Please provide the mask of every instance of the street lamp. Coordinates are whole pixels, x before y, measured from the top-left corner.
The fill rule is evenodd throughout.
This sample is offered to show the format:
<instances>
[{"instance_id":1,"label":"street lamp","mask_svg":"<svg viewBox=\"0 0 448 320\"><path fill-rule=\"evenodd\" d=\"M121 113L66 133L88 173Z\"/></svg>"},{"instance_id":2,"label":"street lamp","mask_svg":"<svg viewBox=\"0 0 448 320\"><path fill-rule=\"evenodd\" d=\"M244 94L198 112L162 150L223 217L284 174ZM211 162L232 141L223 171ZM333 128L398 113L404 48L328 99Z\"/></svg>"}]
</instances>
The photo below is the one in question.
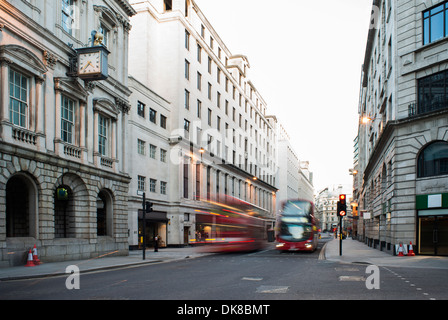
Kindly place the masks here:
<instances>
[{"instance_id":1,"label":"street lamp","mask_svg":"<svg viewBox=\"0 0 448 320\"><path fill-rule=\"evenodd\" d=\"M199 151L201 155L201 164L203 160L203 155L205 152L204 148L202 146Z\"/></svg>"},{"instance_id":2,"label":"street lamp","mask_svg":"<svg viewBox=\"0 0 448 320\"><path fill-rule=\"evenodd\" d=\"M363 117L362 117L361 121L363 124L367 124L372 121L375 120L369 117L365 116Z\"/></svg>"}]
</instances>

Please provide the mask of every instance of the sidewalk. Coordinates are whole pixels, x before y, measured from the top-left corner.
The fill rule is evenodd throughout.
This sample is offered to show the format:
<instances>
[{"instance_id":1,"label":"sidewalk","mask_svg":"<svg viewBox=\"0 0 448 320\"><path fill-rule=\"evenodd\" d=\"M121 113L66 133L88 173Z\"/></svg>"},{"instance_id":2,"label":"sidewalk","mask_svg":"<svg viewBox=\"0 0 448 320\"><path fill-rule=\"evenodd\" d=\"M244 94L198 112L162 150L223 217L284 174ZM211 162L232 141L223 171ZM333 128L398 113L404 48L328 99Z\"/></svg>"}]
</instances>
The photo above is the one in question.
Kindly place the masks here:
<instances>
[{"instance_id":1,"label":"sidewalk","mask_svg":"<svg viewBox=\"0 0 448 320\"><path fill-rule=\"evenodd\" d=\"M346 263L356 263L371 264L379 266L401 267L424 268L429 268L448 269L448 257L432 256L424 256L420 255L399 257L400 256L394 256L376 249L370 247L361 242L348 238L342 241L342 256L340 256L339 239L335 239L328 242L322 250L325 260Z\"/></svg>"},{"instance_id":2,"label":"sidewalk","mask_svg":"<svg viewBox=\"0 0 448 320\"><path fill-rule=\"evenodd\" d=\"M77 266L81 273L131 266L136 266L144 264L156 263L194 258L206 255L208 253L202 253L191 247L186 247L182 248L163 248L156 252L151 249L147 249L145 260L143 260L143 254L141 250L134 251L130 251L128 256L114 256L112 255L100 257L95 259L59 262L43 263L37 266L31 267L20 266L4 268L0 268L0 281L15 280L35 278L50 276L69 275L66 271L67 267L73 265Z\"/></svg>"}]
</instances>

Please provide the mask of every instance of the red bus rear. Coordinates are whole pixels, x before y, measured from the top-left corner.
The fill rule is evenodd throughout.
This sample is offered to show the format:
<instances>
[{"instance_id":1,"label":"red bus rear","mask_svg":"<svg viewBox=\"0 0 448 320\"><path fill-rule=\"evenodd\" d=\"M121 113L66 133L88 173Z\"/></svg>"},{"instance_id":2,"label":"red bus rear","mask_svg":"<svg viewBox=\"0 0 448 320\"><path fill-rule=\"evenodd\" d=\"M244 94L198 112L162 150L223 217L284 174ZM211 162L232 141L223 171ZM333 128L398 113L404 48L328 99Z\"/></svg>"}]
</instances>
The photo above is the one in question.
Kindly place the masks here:
<instances>
[{"instance_id":1,"label":"red bus rear","mask_svg":"<svg viewBox=\"0 0 448 320\"><path fill-rule=\"evenodd\" d=\"M276 248L280 251L315 251L318 243L318 230L317 221L314 216L314 206L312 202L304 200L288 200L283 203L281 214L278 217L276 227Z\"/></svg>"}]
</instances>

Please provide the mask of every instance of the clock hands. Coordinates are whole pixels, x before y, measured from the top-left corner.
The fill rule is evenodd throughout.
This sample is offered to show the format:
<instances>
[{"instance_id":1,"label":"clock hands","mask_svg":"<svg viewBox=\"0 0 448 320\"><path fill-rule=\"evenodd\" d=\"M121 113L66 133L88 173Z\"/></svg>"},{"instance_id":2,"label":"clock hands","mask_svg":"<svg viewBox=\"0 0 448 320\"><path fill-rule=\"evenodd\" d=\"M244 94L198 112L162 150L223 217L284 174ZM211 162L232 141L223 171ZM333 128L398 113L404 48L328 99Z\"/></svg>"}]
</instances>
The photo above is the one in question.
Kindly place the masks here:
<instances>
[{"instance_id":1,"label":"clock hands","mask_svg":"<svg viewBox=\"0 0 448 320\"><path fill-rule=\"evenodd\" d=\"M88 63L86 65L81 71L85 71L89 65L92 65L91 61L88 61Z\"/></svg>"}]
</instances>

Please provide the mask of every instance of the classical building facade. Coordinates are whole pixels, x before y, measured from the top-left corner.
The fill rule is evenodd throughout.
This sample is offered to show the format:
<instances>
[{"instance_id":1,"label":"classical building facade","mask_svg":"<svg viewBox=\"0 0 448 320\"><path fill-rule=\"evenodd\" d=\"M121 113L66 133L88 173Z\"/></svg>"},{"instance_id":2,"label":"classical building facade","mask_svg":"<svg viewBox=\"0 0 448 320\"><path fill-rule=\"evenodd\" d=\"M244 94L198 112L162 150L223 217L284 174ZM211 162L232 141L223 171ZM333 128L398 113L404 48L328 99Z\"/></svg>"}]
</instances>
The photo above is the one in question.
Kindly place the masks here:
<instances>
[{"instance_id":1,"label":"classical building facade","mask_svg":"<svg viewBox=\"0 0 448 320\"><path fill-rule=\"evenodd\" d=\"M166 186L171 207L163 209L159 193L149 193L149 199L155 203L156 210L162 213L161 219L168 222L165 234L160 236L166 239L166 245L187 245L198 227L200 215L197 210L208 201L224 201L226 197L235 197L258 207L268 219L274 217L276 193L276 121L267 118L267 105L250 78L250 65L247 56L232 54L193 0L148 0L150 1L130 1L137 13L132 19L130 55L130 75L142 84L170 102L171 111L168 119L169 127L169 146L168 163L169 179ZM157 180L155 189L159 192L157 173L150 169L143 175Z\"/></svg>"},{"instance_id":2,"label":"classical building facade","mask_svg":"<svg viewBox=\"0 0 448 320\"><path fill-rule=\"evenodd\" d=\"M447 29L448 1L412 1L376 0L373 4L374 20L369 32L362 78L359 109L360 117L357 155L358 175L363 178L355 177L358 187L355 191L359 205L358 234L361 240L374 247L395 254L400 243L406 246L412 241L415 253L434 255L448 255L448 186L446 182L448 177L448 110L446 85L448 72L448 36Z\"/></svg>"},{"instance_id":3,"label":"classical building facade","mask_svg":"<svg viewBox=\"0 0 448 320\"><path fill-rule=\"evenodd\" d=\"M40 259L44 262L90 258L109 253L128 254L127 201L130 179L127 173L126 152L127 119L130 108L127 70L129 19L135 12L126 0L103 1L64 0L52 1L27 0L0 0L0 237L0 265L6 266L25 263L27 250L37 244ZM78 60L79 49L94 47L106 53L106 60ZM103 78L84 80L77 73L94 71L102 63Z\"/></svg>"}]
</instances>

